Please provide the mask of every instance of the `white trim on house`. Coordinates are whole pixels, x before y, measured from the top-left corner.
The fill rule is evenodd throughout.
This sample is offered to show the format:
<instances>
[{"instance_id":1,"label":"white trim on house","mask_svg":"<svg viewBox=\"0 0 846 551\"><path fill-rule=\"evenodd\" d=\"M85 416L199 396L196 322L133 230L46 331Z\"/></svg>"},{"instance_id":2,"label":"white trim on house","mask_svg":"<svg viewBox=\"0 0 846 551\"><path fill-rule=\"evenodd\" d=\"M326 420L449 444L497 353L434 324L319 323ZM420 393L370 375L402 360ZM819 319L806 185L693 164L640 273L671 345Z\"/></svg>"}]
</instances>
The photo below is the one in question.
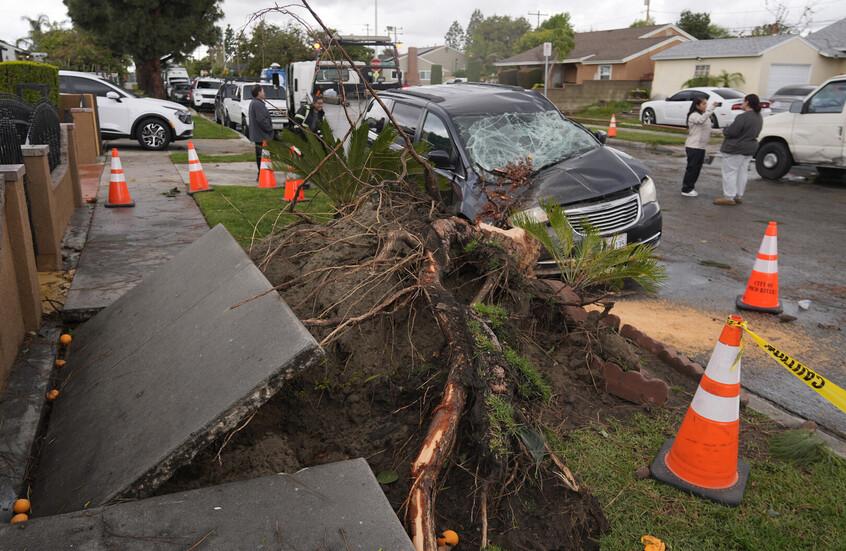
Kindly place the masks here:
<instances>
[{"instance_id":1,"label":"white trim on house","mask_svg":"<svg viewBox=\"0 0 846 551\"><path fill-rule=\"evenodd\" d=\"M619 64L628 62L636 58L646 54L659 48L666 45L671 42L676 41L680 43L686 43L682 39L682 37L676 36L671 36L666 40L653 46L640 51L620 60L608 60L586 61L582 61L583 65ZM589 56L584 59L587 59L594 56Z\"/></svg>"},{"instance_id":2,"label":"white trim on house","mask_svg":"<svg viewBox=\"0 0 846 551\"><path fill-rule=\"evenodd\" d=\"M742 52L734 54L720 54L694 53L682 56L668 57L663 57L657 60L653 57L649 58L657 61L681 60L688 59L714 59L727 58L750 57L759 57L772 50L780 47L793 41L798 39L812 48L819 53L818 48L806 40L802 37L798 35L775 44L760 51L751 53L747 52ZM670 50L659 53L663 54Z\"/></svg>"},{"instance_id":3,"label":"white trim on house","mask_svg":"<svg viewBox=\"0 0 846 551\"><path fill-rule=\"evenodd\" d=\"M650 32L640 36L639 38L647 38L651 37L656 34L669 28L671 28L675 30L690 41L695 41L699 39L697 39L674 24L667 24L663 26Z\"/></svg>"}]
</instances>

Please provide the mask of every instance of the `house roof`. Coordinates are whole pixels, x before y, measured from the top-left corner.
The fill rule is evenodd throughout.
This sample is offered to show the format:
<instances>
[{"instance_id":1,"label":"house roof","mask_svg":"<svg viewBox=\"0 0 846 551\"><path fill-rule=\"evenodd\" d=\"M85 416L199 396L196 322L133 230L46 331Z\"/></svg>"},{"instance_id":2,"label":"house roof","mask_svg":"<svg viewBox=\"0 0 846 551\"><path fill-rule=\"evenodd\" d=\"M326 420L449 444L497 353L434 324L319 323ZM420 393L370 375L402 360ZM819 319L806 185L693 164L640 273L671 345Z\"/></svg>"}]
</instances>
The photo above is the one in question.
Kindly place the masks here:
<instances>
[{"instance_id":1,"label":"house roof","mask_svg":"<svg viewBox=\"0 0 846 551\"><path fill-rule=\"evenodd\" d=\"M818 49L821 55L828 57L846 58L846 18L845 18L828 26L805 37L805 40L810 43Z\"/></svg>"},{"instance_id":2,"label":"house roof","mask_svg":"<svg viewBox=\"0 0 846 551\"><path fill-rule=\"evenodd\" d=\"M417 49L417 53L418 57L422 57L428 54L436 51L440 49L450 49L462 55L464 55L463 53L450 47L446 45L438 45L434 46L431 46L419 48ZM407 52L400 55L398 59L402 60L408 56Z\"/></svg>"},{"instance_id":3,"label":"house roof","mask_svg":"<svg viewBox=\"0 0 846 551\"><path fill-rule=\"evenodd\" d=\"M685 59L694 58L747 57L757 57L769 50L790 40L799 39L798 35L771 35L773 36L748 37L691 41L682 43L652 56L653 60Z\"/></svg>"},{"instance_id":4,"label":"house roof","mask_svg":"<svg viewBox=\"0 0 846 551\"><path fill-rule=\"evenodd\" d=\"M649 26L577 33L574 36L574 47L563 62L581 62L587 64L612 63L621 63L670 41L690 40L694 38L672 25L654 25ZM544 63L543 48L541 45L493 64L496 66L528 65ZM671 27L683 34L679 36L656 36L657 33Z\"/></svg>"}]
</instances>

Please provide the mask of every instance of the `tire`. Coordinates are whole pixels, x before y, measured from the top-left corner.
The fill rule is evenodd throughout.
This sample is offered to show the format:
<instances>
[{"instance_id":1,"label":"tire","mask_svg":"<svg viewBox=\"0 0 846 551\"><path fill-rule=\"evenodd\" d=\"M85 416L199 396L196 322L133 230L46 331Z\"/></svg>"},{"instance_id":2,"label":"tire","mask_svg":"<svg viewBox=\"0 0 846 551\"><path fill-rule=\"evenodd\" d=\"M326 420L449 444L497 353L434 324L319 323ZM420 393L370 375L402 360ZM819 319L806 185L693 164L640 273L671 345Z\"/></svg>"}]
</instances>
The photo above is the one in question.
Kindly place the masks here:
<instances>
[{"instance_id":1,"label":"tire","mask_svg":"<svg viewBox=\"0 0 846 551\"><path fill-rule=\"evenodd\" d=\"M144 119L138 124L136 132L136 139L143 148L149 150L163 150L168 146L171 140L171 133L166 122L158 118L149 117Z\"/></svg>"},{"instance_id":2,"label":"tire","mask_svg":"<svg viewBox=\"0 0 846 551\"><path fill-rule=\"evenodd\" d=\"M242 116L241 126L241 130L243 135L249 137L249 128L247 124L246 119Z\"/></svg>"},{"instance_id":3,"label":"tire","mask_svg":"<svg viewBox=\"0 0 846 551\"><path fill-rule=\"evenodd\" d=\"M642 123L645 125L653 125L657 123L657 120L654 112L652 108L648 108L644 110L641 116Z\"/></svg>"},{"instance_id":4,"label":"tire","mask_svg":"<svg viewBox=\"0 0 846 551\"><path fill-rule=\"evenodd\" d=\"M714 130L719 128L719 123L717 118L716 115L712 114L710 118L711 120L711 126Z\"/></svg>"},{"instance_id":5,"label":"tire","mask_svg":"<svg viewBox=\"0 0 846 551\"><path fill-rule=\"evenodd\" d=\"M789 170L793 164L791 155L787 146L781 142L776 141L766 143L760 147L756 154L755 163L758 174L764 178L773 180L777 180L783 177Z\"/></svg>"},{"instance_id":6,"label":"tire","mask_svg":"<svg viewBox=\"0 0 846 551\"><path fill-rule=\"evenodd\" d=\"M223 125L229 128L234 128L234 125L232 124L227 112L225 111L223 115Z\"/></svg>"},{"instance_id":7,"label":"tire","mask_svg":"<svg viewBox=\"0 0 846 551\"><path fill-rule=\"evenodd\" d=\"M221 122L219 115L219 111L216 106L213 110L214 112L214 121L216 124L220 124Z\"/></svg>"}]
</instances>

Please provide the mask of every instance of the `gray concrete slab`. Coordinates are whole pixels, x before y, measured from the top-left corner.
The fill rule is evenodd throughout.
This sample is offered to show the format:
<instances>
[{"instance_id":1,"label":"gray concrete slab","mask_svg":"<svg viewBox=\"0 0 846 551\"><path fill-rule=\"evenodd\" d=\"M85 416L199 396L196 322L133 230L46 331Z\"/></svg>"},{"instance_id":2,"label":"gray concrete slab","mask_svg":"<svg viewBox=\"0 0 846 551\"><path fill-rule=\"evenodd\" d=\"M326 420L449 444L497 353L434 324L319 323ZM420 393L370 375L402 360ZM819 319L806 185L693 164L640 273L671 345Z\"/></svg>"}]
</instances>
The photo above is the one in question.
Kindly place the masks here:
<instances>
[{"instance_id":1,"label":"gray concrete slab","mask_svg":"<svg viewBox=\"0 0 846 551\"><path fill-rule=\"evenodd\" d=\"M223 155L249 153L254 153L254 144L244 136L240 134L238 138L228 139L194 139L190 140L198 152L209 155ZM180 141L171 144L168 149L168 153L178 151L187 152L189 141Z\"/></svg>"},{"instance_id":2,"label":"gray concrete slab","mask_svg":"<svg viewBox=\"0 0 846 551\"><path fill-rule=\"evenodd\" d=\"M0 526L0 540L4 549L33 549L102 551L117 549L135 551L155 549L268 550L361 550L410 551L414 548L364 459L356 459L306 469L291 475L281 474L62 515L35 519L22 523Z\"/></svg>"},{"instance_id":3,"label":"gray concrete slab","mask_svg":"<svg viewBox=\"0 0 846 551\"><path fill-rule=\"evenodd\" d=\"M47 404L45 397L56 357L56 350L61 328L58 322L49 321L34 335L27 336L20 350L0 396L0 472L0 510L6 516L0 522L10 519L13 502L26 493L26 481L30 457Z\"/></svg>"},{"instance_id":4,"label":"gray concrete slab","mask_svg":"<svg viewBox=\"0 0 846 551\"><path fill-rule=\"evenodd\" d=\"M182 180L170 160L166 151L145 151L128 144L119 151L130 195L136 206L131 208L105 208L109 188L110 170L104 170L90 229L64 308L63 316L66 321L83 321L111 303L208 230L208 225L192 198L183 193L171 198L163 194L175 187L181 187Z\"/></svg>"},{"instance_id":5,"label":"gray concrete slab","mask_svg":"<svg viewBox=\"0 0 846 551\"><path fill-rule=\"evenodd\" d=\"M54 404L33 488L33 500L39 503L39 516L102 505L119 498L145 498L200 449L220 435L234 428L278 391L286 379L323 358L322 350L223 226L218 225L78 329L68 354L60 397Z\"/></svg>"}]
</instances>

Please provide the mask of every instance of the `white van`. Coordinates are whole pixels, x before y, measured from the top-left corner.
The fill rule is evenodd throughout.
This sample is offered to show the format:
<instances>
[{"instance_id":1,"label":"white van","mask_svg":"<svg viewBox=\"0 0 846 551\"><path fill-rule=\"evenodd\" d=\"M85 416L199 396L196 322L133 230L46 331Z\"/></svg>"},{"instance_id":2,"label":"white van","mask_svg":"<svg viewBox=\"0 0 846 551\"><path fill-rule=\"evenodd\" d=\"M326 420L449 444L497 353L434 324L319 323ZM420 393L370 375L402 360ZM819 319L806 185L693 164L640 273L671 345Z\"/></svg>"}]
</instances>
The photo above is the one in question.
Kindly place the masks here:
<instances>
[{"instance_id":1,"label":"white van","mask_svg":"<svg viewBox=\"0 0 846 551\"><path fill-rule=\"evenodd\" d=\"M768 179L778 179L784 176L794 164L815 166L822 176L846 176L846 107L846 75L839 75L826 81L804 99L795 101L791 104L789 112L777 114L765 118L759 138L759 148L755 156L757 173Z\"/></svg>"}]
</instances>

